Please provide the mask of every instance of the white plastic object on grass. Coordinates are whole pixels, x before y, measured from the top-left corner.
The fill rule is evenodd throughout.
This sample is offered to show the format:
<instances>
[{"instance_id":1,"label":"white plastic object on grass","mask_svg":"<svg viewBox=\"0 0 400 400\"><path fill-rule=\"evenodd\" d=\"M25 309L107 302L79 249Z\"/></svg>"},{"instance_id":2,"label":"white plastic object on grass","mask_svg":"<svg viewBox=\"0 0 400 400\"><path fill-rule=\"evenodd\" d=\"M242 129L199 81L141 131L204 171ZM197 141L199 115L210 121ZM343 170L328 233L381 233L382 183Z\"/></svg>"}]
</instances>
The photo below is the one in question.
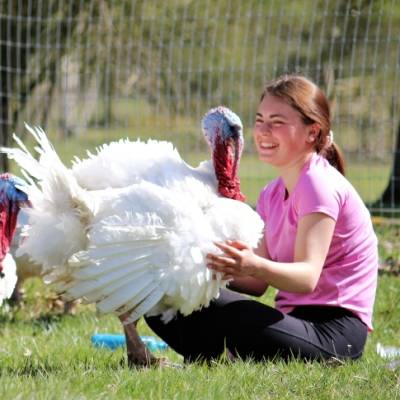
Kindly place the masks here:
<instances>
[{"instance_id":1,"label":"white plastic object on grass","mask_svg":"<svg viewBox=\"0 0 400 400\"><path fill-rule=\"evenodd\" d=\"M380 343L378 342L376 346L376 350L378 354L379 355L383 358L387 358L387 359L391 358L400 357L400 348L398 347L388 346L384 346Z\"/></svg>"}]
</instances>

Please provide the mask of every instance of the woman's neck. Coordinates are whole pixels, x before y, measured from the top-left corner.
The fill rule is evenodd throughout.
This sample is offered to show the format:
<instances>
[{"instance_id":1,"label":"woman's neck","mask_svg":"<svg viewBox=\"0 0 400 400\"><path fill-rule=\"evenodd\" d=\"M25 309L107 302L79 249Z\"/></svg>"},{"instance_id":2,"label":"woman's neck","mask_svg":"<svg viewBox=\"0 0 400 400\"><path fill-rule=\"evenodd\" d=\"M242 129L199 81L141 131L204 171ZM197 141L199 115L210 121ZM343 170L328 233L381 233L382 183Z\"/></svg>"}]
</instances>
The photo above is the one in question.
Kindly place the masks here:
<instances>
[{"instance_id":1,"label":"woman's neck","mask_svg":"<svg viewBox=\"0 0 400 400\"><path fill-rule=\"evenodd\" d=\"M279 174L284 184L289 196L293 191L299 178L302 170L306 163L310 161L314 153L313 151L312 153L308 153L290 163L290 165L286 165L285 167L279 168Z\"/></svg>"}]
</instances>

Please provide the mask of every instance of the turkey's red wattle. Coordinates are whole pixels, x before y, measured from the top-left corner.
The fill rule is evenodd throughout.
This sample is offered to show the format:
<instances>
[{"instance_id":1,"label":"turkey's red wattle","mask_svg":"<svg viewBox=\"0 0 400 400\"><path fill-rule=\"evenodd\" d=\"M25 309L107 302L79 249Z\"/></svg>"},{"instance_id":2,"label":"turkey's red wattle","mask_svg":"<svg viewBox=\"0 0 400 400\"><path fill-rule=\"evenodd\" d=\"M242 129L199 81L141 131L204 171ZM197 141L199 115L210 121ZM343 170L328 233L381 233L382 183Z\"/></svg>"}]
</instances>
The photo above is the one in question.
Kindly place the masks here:
<instances>
[{"instance_id":1,"label":"turkey's red wattle","mask_svg":"<svg viewBox=\"0 0 400 400\"><path fill-rule=\"evenodd\" d=\"M218 136L215 146L213 157L213 162L216 175L218 182L218 190L221 195L228 198L241 201L245 201L245 197L240 190L240 180L237 173L239 164L239 160L241 152L241 149L237 148L235 152L231 143L224 143Z\"/></svg>"},{"instance_id":2,"label":"turkey's red wattle","mask_svg":"<svg viewBox=\"0 0 400 400\"><path fill-rule=\"evenodd\" d=\"M2 270L2 263L5 257L9 250L12 239L14 235L17 221L17 217L19 209L17 205L9 201L4 201L0 209L0 273Z\"/></svg>"}]
</instances>

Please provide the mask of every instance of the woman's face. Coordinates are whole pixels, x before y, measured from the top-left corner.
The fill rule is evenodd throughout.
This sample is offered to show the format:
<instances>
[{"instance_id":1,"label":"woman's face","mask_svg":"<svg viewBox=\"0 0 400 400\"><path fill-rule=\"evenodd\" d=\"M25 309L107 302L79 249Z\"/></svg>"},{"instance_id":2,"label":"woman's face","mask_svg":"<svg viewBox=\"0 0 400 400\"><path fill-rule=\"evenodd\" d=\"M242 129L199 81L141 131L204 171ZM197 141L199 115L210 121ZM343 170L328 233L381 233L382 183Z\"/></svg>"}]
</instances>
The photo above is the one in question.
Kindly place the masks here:
<instances>
[{"instance_id":1,"label":"woman's face","mask_svg":"<svg viewBox=\"0 0 400 400\"><path fill-rule=\"evenodd\" d=\"M257 111L255 123L253 129L253 134L256 147L260 160L279 168L287 167L305 159L307 155L313 152L313 129L314 125L306 125L302 120L300 113L285 102L279 98L271 95L266 95L260 104Z\"/></svg>"}]
</instances>

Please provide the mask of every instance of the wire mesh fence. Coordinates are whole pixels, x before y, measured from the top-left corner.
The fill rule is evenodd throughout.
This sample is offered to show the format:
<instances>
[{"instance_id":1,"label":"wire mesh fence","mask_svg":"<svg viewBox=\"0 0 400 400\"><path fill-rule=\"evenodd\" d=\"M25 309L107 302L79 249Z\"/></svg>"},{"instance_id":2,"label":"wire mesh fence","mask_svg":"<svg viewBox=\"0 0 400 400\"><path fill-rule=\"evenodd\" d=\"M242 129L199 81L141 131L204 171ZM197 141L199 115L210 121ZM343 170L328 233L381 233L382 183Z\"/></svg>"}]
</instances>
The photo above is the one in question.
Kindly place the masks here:
<instances>
[{"instance_id":1,"label":"wire mesh fence","mask_svg":"<svg viewBox=\"0 0 400 400\"><path fill-rule=\"evenodd\" d=\"M66 160L76 154L82 156L86 148L92 149L100 143L121 137L170 139L189 162L194 163L209 156L200 131L200 118L212 106L224 103L240 115L245 126L246 150L241 169L242 181L250 203L254 204L258 192L275 173L257 162L251 139L251 128L262 88L268 80L285 73L301 73L311 78L325 90L333 107L335 140L344 151L348 164L348 176L374 212L394 212L400 209L400 166L396 161L399 156L400 4L397 0L300 0L296 1L252 0L86 0L1 0L0 21L1 36L0 89L1 108L0 123L2 144L10 144L11 132L24 133L23 121L44 126L52 137L58 150Z\"/></svg>"}]
</instances>

